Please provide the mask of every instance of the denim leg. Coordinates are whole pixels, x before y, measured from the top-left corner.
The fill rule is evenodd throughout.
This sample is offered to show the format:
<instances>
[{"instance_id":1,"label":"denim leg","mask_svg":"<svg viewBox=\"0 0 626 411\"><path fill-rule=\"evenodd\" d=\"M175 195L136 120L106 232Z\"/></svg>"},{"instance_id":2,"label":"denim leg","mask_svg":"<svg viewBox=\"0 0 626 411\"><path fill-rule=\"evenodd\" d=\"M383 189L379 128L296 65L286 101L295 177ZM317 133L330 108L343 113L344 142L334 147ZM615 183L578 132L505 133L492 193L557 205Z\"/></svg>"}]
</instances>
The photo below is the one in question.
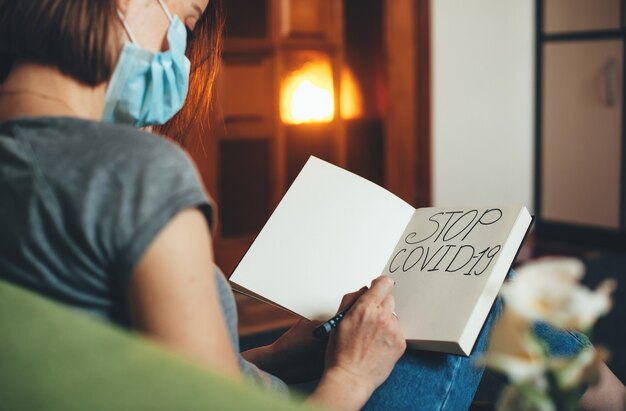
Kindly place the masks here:
<instances>
[{"instance_id":1,"label":"denim leg","mask_svg":"<svg viewBox=\"0 0 626 411\"><path fill-rule=\"evenodd\" d=\"M449 410L453 411L462 410L467 410L470 406L484 370L474 366L474 360L486 350L490 327L501 310L501 301L497 299L478 338L472 353L469 357L415 350L408 350L397 363L388 379L375 391L363 410Z\"/></svg>"},{"instance_id":2,"label":"denim leg","mask_svg":"<svg viewBox=\"0 0 626 411\"><path fill-rule=\"evenodd\" d=\"M449 411L467 410L471 404L482 377L484 369L473 366L474 360L486 350L491 326L502 310L502 302L498 297L492 308L474 347L472 354L468 357L424 351L408 350L400 359L387 380L376 390L363 408L365 410L425 410ZM534 328L535 332L548 346L552 355L563 356L575 354L582 348L591 344L585 335L573 332L558 330L544 323L537 323ZM311 394L316 384L311 383L304 392ZM512 278L516 274L511 271L507 277ZM495 402L498 390L491 400Z\"/></svg>"},{"instance_id":3,"label":"denim leg","mask_svg":"<svg viewBox=\"0 0 626 411\"><path fill-rule=\"evenodd\" d=\"M397 363L388 379L376 390L365 406L364 410L384 410L388 409L401 410L465 410L469 408L482 377L484 369L473 366L474 360L486 350L491 326L502 310L502 301L498 297L479 336L471 355L467 357L423 351L408 350ZM547 345L552 355L559 356L567 356L575 354L584 347L591 345L587 337L580 333L558 330L544 323L539 323L534 326L534 331ZM508 276L508 280L516 275L512 270Z\"/></svg>"},{"instance_id":4,"label":"denim leg","mask_svg":"<svg viewBox=\"0 0 626 411\"><path fill-rule=\"evenodd\" d=\"M570 331L559 330L545 323L536 323L533 328L534 331L538 338L546 344L551 355L558 357L572 356L576 354L582 349L592 345L588 337L581 333Z\"/></svg>"}]
</instances>

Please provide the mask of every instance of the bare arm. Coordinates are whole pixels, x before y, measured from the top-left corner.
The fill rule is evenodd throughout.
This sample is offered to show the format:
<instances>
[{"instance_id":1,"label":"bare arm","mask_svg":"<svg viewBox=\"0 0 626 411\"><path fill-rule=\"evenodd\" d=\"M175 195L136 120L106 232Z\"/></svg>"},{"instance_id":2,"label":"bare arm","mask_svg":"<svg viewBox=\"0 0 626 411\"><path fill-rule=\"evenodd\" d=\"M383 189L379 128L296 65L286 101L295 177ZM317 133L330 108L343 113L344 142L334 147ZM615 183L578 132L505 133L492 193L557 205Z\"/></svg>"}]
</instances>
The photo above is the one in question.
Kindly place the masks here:
<instances>
[{"instance_id":1,"label":"bare arm","mask_svg":"<svg viewBox=\"0 0 626 411\"><path fill-rule=\"evenodd\" d=\"M252 349L241 353L244 358L263 370L278 377L289 384L311 381L320 379L324 368L326 340L313 337L313 330L320 325L323 321L310 321L301 318L293 327L283 334L272 344Z\"/></svg>"},{"instance_id":2,"label":"bare arm","mask_svg":"<svg viewBox=\"0 0 626 411\"><path fill-rule=\"evenodd\" d=\"M138 266L130 285L130 302L135 326L152 338L198 363L222 370L232 375L240 376L236 356L231 345L219 303L212 271L211 243L205 219L198 210L189 210L180 213L167 225L150 246ZM391 314L394 308L392 293L393 283L388 277L375 279L370 290L346 296L341 304L346 307L355 297L359 299L330 338L326 358L326 367L318 388L309 399L312 403L343 410L356 410L361 408L376 387L386 379L395 363L405 349L405 342L396 319Z\"/></svg>"},{"instance_id":3,"label":"bare arm","mask_svg":"<svg viewBox=\"0 0 626 411\"><path fill-rule=\"evenodd\" d=\"M172 219L151 244L137 266L129 287L129 298L134 327L156 341L165 345L196 363L218 369L234 376L240 377L237 359L230 341L220 305L213 274L211 243L208 227L204 216L197 209L190 209L181 212Z\"/></svg>"}]
</instances>

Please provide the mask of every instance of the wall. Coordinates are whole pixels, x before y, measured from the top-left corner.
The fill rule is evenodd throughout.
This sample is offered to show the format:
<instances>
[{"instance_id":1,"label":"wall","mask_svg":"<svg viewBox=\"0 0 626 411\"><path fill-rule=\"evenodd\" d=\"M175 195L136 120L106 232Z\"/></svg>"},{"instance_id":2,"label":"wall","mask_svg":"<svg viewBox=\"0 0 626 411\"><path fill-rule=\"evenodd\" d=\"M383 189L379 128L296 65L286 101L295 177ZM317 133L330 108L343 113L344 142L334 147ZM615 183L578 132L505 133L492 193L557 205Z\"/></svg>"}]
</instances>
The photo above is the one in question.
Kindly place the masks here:
<instances>
[{"instance_id":1,"label":"wall","mask_svg":"<svg viewBox=\"0 0 626 411\"><path fill-rule=\"evenodd\" d=\"M433 205L490 204L521 203L533 208L534 130L534 0L432 0L433 54Z\"/></svg>"}]
</instances>

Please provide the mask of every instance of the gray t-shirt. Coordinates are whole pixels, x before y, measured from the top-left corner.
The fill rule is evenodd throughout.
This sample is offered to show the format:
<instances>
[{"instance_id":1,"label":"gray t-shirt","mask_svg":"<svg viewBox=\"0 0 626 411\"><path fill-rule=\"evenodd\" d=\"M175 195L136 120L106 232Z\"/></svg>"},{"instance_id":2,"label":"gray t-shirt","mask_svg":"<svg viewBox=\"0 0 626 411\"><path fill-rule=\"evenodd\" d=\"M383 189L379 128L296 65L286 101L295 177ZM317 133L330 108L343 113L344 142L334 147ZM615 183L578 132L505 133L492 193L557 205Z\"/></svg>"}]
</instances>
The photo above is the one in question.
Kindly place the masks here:
<instances>
[{"instance_id":1,"label":"gray t-shirt","mask_svg":"<svg viewBox=\"0 0 626 411\"><path fill-rule=\"evenodd\" d=\"M179 147L163 138L128 127L63 117L24 118L0 123L0 278L110 321L124 327L130 324L127 296L128 283L142 255L158 233L176 214L185 209L195 207L202 211L209 225L213 222L209 198L203 189L193 163ZM234 346L238 350L236 310L230 287L216 268L215 276L225 317ZM259 381L283 391L285 385L240 359L243 371Z\"/></svg>"}]
</instances>

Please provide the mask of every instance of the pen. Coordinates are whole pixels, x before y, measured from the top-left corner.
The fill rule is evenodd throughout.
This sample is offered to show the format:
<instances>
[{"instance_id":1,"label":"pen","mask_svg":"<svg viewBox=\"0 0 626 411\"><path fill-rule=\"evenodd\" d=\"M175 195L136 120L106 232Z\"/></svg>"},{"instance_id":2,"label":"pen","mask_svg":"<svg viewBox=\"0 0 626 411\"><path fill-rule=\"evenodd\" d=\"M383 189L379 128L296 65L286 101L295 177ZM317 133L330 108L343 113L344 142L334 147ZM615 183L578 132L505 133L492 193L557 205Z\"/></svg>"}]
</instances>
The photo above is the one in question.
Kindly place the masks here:
<instances>
[{"instance_id":1,"label":"pen","mask_svg":"<svg viewBox=\"0 0 626 411\"><path fill-rule=\"evenodd\" d=\"M339 323L352 306L356 300L346 308L338 313L333 317L316 328L313 332L313 336L320 339L326 337L330 333L332 329L336 328L339 324Z\"/></svg>"},{"instance_id":2,"label":"pen","mask_svg":"<svg viewBox=\"0 0 626 411\"><path fill-rule=\"evenodd\" d=\"M345 315L351 308L357 300L358 298L351 302L349 306L343 310L339 312L333 317L316 328L312 333L314 337L320 339L326 337L330 333L332 329L336 328ZM357 293L361 293L368 289L368 287L364 285Z\"/></svg>"}]
</instances>

